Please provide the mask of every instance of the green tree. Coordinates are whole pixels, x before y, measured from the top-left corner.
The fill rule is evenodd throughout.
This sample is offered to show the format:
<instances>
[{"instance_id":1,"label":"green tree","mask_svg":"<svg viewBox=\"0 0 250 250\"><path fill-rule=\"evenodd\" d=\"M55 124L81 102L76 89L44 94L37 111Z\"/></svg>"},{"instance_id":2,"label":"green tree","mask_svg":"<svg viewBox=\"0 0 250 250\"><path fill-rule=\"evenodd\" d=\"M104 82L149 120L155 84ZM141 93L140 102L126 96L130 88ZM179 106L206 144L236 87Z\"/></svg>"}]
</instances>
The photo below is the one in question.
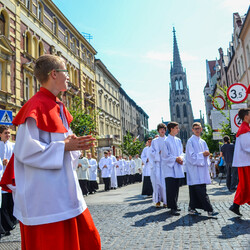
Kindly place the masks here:
<instances>
[{"instance_id":1,"label":"green tree","mask_svg":"<svg viewBox=\"0 0 250 250\"><path fill-rule=\"evenodd\" d=\"M89 109L86 110L82 109L82 100L77 96L73 98L73 101L71 109L69 109L70 112L73 117L73 121L72 121L70 126L73 132L78 136L82 136L91 134L93 135L95 134L96 126L96 117L97 113L96 112Z\"/></svg>"},{"instance_id":2,"label":"green tree","mask_svg":"<svg viewBox=\"0 0 250 250\"><path fill-rule=\"evenodd\" d=\"M130 133L126 133L128 134L124 136L123 141L123 142L120 147L122 151L122 153L128 156L130 155L134 157L137 154L141 154L142 150L145 146L144 142L139 141L137 138L133 138Z\"/></svg>"},{"instance_id":3,"label":"green tree","mask_svg":"<svg viewBox=\"0 0 250 250\"><path fill-rule=\"evenodd\" d=\"M201 138L206 141L207 144L210 152L212 153L220 151L219 150L219 144L218 140L213 140L213 131L210 125L206 124L205 125L205 129L203 131Z\"/></svg>"},{"instance_id":4,"label":"green tree","mask_svg":"<svg viewBox=\"0 0 250 250\"><path fill-rule=\"evenodd\" d=\"M148 132L145 136L144 142L145 141L146 142L150 136L151 137L154 139L155 135L159 134L158 133L156 129L154 130L152 130Z\"/></svg>"}]
</instances>

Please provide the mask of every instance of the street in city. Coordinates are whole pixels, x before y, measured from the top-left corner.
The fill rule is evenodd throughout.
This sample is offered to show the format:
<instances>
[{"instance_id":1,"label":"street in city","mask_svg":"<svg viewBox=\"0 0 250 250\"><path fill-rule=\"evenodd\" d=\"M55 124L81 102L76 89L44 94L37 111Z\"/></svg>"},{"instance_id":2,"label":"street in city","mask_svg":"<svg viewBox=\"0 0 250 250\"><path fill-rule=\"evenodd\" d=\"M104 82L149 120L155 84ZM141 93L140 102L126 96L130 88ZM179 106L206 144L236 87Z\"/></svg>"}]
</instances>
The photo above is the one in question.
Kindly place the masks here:
<instances>
[{"instance_id":1,"label":"street in city","mask_svg":"<svg viewBox=\"0 0 250 250\"><path fill-rule=\"evenodd\" d=\"M200 216L196 216L188 215L188 202L189 198L187 186L181 187L179 197L179 205L182 210L180 216L171 216L169 210L164 208L155 208L150 199L140 195L142 184L135 184L107 192L102 191L104 186L100 184L100 189L98 193L86 197L86 201L95 223L100 233L102 241L102 249L110 250L117 249L200 249L250 249L250 206L246 205L241 207L242 217L235 217L233 213L228 209L232 203L234 195L226 190L224 179L220 186L216 180L213 184L207 186L210 199L215 211L219 213L216 218L208 218L206 212L202 211ZM19 226L12 231L10 236L3 237L0 241L0 249L6 250L11 249L20 249L20 239Z\"/></svg>"}]
</instances>

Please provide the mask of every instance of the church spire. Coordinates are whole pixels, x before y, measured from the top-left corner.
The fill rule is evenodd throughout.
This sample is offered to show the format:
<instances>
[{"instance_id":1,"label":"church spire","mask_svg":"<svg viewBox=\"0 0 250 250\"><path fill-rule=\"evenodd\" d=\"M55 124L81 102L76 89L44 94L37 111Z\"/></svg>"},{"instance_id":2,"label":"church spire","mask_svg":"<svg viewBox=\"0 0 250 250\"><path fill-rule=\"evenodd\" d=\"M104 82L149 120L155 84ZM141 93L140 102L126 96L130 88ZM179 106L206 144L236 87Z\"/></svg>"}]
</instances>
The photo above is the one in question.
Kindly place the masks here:
<instances>
[{"instance_id":1,"label":"church spire","mask_svg":"<svg viewBox=\"0 0 250 250\"><path fill-rule=\"evenodd\" d=\"M175 32L176 33L174 26L173 28L173 62L172 73L179 73L183 72L182 64L181 62L178 46L176 36Z\"/></svg>"}]
</instances>

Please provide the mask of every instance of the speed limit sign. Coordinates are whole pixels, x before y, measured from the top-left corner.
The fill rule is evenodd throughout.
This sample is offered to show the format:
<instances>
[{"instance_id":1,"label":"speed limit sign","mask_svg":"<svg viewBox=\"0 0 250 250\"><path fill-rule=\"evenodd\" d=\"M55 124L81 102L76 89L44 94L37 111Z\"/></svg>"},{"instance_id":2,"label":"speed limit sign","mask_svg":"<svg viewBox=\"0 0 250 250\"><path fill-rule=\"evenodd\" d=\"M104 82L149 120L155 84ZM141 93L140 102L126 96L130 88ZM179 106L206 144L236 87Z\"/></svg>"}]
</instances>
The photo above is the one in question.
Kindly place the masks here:
<instances>
[{"instance_id":1,"label":"speed limit sign","mask_svg":"<svg viewBox=\"0 0 250 250\"><path fill-rule=\"evenodd\" d=\"M227 91L227 96L230 101L234 103L239 103L244 102L247 98L247 90L246 86L240 83L235 83L230 86Z\"/></svg>"},{"instance_id":2,"label":"speed limit sign","mask_svg":"<svg viewBox=\"0 0 250 250\"><path fill-rule=\"evenodd\" d=\"M237 133L238 130L242 122L243 121L239 118L238 114L238 110L234 109L236 110L230 110L230 119L231 129L232 133Z\"/></svg>"}]
</instances>

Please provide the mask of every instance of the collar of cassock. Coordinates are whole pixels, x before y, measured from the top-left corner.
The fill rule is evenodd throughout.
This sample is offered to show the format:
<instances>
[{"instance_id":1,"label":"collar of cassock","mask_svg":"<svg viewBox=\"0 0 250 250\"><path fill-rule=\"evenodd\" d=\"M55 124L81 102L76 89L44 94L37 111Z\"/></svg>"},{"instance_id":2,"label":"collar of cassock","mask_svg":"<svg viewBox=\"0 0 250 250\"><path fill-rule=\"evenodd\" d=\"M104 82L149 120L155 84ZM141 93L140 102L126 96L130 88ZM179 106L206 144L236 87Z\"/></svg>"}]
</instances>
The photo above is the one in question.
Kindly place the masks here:
<instances>
[{"instance_id":1,"label":"collar of cassock","mask_svg":"<svg viewBox=\"0 0 250 250\"><path fill-rule=\"evenodd\" d=\"M48 132L57 133L64 133L68 131L63 124L62 120L60 117L60 105L63 105L63 112L65 116L69 126L73 119L73 118L61 101L48 90L45 88L41 87L39 91L30 99L26 102L14 119L13 124L17 126L24 123L28 117L33 118L36 122L37 127L41 130Z\"/></svg>"},{"instance_id":2,"label":"collar of cassock","mask_svg":"<svg viewBox=\"0 0 250 250\"><path fill-rule=\"evenodd\" d=\"M248 123L244 121L243 121L239 129L238 128L238 133L237 131L236 137L241 136L239 135L244 134L250 132L250 128Z\"/></svg>"}]
</instances>

